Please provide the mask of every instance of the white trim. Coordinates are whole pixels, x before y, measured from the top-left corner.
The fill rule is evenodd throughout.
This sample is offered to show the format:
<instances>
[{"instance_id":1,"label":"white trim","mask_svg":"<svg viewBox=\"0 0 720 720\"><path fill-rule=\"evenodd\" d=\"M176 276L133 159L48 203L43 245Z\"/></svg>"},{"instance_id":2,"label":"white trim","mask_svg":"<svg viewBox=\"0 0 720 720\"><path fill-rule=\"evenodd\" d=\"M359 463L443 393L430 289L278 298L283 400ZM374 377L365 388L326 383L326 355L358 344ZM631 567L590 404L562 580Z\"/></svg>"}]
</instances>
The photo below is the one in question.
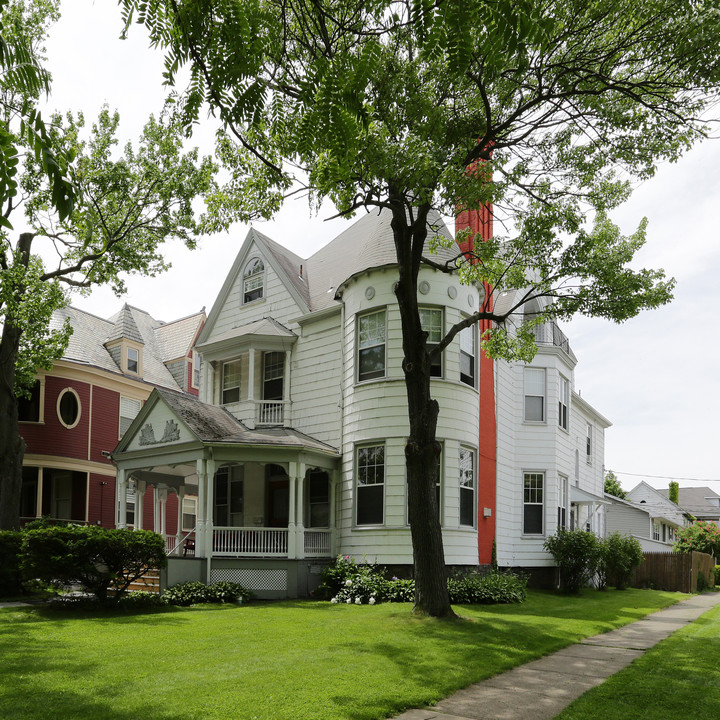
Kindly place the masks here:
<instances>
[{"instance_id":1,"label":"white trim","mask_svg":"<svg viewBox=\"0 0 720 720\"><path fill-rule=\"evenodd\" d=\"M71 387L65 387L58 395L56 405L56 412L58 420L62 426L68 429L74 429L78 424L82 416L82 404L79 395L75 389ZM68 392L74 395L77 403L77 414L74 422L67 424L63 418L60 411L60 407L62 399Z\"/></svg>"}]
</instances>

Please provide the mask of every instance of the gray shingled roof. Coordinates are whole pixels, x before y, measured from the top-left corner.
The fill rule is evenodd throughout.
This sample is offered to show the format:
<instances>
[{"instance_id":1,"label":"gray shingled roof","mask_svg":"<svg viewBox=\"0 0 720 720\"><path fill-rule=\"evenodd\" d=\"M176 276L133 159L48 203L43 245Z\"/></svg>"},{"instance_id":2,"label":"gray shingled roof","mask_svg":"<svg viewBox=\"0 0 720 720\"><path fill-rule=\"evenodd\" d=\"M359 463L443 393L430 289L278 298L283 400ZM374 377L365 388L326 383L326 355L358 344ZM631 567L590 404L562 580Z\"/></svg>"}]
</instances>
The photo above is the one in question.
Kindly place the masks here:
<instances>
[{"instance_id":1,"label":"gray shingled roof","mask_svg":"<svg viewBox=\"0 0 720 720\"><path fill-rule=\"evenodd\" d=\"M336 290L343 283L355 275L369 269L392 265L397 262L391 224L392 216L389 211L368 213L307 260L311 311L319 310L334 304ZM424 255L439 262L444 262L457 256L460 251L439 215L434 215L429 219L437 230L436 234L453 241L450 248L439 247L433 254L427 243Z\"/></svg>"},{"instance_id":2,"label":"gray shingled roof","mask_svg":"<svg viewBox=\"0 0 720 720\"><path fill-rule=\"evenodd\" d=\"M290 428L282 428L276 427L251 430L222 407L206 404L192 396L179 394L158 388L156 392L178 417L199 440L206 443L227 443L253 445L266 445L280 447L301 447L326 453L339 454L336 449L308 435Z\"/></svg>"},{"instance_id":3,"label":"gray shingled roof","mask_svg":"<svg viewBox=\"0 0 720 720\"><path fill-rule=\"evenodd\" d=\"M236 338L253 336L258 337L274 337L289 338L294 341L298 336L283 325L272 318L267 317L245 325L233 328L221 334L215 336L209 345ZM207 347L209 344L202 344L197 346L200 348Z\"/></svg>"},{"instance_id":4,"label":"gray shingled roof","mask_svg":"<svg viewBox=\"0 0 720 720\"><path fill-rule=\"evenodd\" d=\"M74 330L62 359L102 369L120 375L121 371L104 345L110 339L128 338L143 344L142 381L165 388L182 391L164 364L165 354L164 337L159 337L165 324L153 318L146 312L126 304L121 311L107 321L92 314L71 306L53 312L50 325L52 329L60 328L67 318ZM202 312L181 321L176 328L171 328L167 336L172 336L175 344L184 344L186 350L190 348L197 328L204 317ZM133 333L115 336L119 326L124 333Z\"/></svg>"},{"instance_id":5,"label":"gray shingled roof","mask_svg":"<svg viewBox=\"0 0 720 720\"><path fill-rule=\"evenodd\" d=\"M110 320L115 324L105 342L109 342L123 338L129 339L139 343L143 343L144 339L140 332L134 319L129 305L125 303L122 309L114 316Z\"/></svg>"},{"instance_id":6,"label":"gray shingled roof","mask_svg":"<svg viewBox=\"0 0 720 720\"><path fill-rule=\"evenodd\" d=\"M306 271L306 261L301 258L297 255L268 237L255 230L255 234L260 236L272 253L278 264L282 269L288 280L293 286L309 308L310 306L310 296ZM300 271L301 265L303 268L303 277L300 277Z\"/></svg>"},{"instance_id":7,"label":"gray shingled roof","mask_svg":"<svg viewBox=\"0 0 720 720\"><path fill-rule=\"evenodd\" d=\"M157 339L160 356L165 363L186 356L193 340L203 320L203 313L199 313L174 321L163 324L155 329L155 335Z\"/></svg>"},{"instance_id":8,"label":"gray shingled roof","mask_svg":"<svg viewBox=\"0 0 720 720\"><path fill-rule=\"evenodd\" d=\"M720 507L710 504L706 498L720 498L720 495L709 487L680 487L678 495L679 504L683 509L696 516L707 516L720 517ZM670 491L666 488L658 490L663 496L668 497Z\"/></svg>"}]
</instances>

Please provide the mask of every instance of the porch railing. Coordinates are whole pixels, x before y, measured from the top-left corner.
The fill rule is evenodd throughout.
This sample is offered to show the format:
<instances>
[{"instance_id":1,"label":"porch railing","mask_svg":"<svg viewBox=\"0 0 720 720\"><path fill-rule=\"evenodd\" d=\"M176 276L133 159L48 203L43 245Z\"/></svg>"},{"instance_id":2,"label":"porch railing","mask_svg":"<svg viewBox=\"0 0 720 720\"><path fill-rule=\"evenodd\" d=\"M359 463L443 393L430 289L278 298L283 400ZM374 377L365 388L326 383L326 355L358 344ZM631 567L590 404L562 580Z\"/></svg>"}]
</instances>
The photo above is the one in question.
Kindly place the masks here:
<instances>
[{"instance_id":1,"label":"porch railing","mask_svg":"<svg viewBox=\"0 0 720 720\"><path fill-rule=\"evenodd\" d=\"M306 557L326 557L330 556L331 538L330 530L326 529L312 529L304 528L304 553Z\"/></svg>"},{"instance_id":2,"label":"porch railing","mask_svg":"<svg viewBox=\"0 0 720 720\"><path fill-rule=\"evenodd\" d=\"M256 408L256 423L259 425L283 425L285 417L285 401L258 401Z\"/></svg>"},{"instance_id":3,"label":"porch railing","mask_svg":"<svg viewBox=\"0 0 720 720\"><path fill-rule=\"evenodd\" d=\"M213 556L249 556L266 557L270 556L281 557L288 557L288 529L278 529L243 527L216 527L213 531Z\"/></svg>"}]
</instances>

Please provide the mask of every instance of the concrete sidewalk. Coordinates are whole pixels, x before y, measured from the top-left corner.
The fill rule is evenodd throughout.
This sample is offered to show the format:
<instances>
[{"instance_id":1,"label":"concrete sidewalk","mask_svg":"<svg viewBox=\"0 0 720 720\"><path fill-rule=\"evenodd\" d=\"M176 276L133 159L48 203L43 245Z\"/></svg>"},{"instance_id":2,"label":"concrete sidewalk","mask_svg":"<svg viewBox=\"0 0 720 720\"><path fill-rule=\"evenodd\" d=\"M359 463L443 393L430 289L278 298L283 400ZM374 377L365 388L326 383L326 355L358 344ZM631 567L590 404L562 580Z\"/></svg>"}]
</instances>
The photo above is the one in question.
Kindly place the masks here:
<instances>
[{"instance_id":1,"label":"concrete sidewalk","mask_svg":"<svg viewBox=\"0 0 720 720\"><path fill-rule=\"evenodd\" d=\"M551 720L582 694L625 667L646 651L720 602L720 593L707 593L691 597L621 628L585 639L579 643L486 680L472 685L444 699L431 708L407 710L393 720Z\"/></svg>"}]
</instances>

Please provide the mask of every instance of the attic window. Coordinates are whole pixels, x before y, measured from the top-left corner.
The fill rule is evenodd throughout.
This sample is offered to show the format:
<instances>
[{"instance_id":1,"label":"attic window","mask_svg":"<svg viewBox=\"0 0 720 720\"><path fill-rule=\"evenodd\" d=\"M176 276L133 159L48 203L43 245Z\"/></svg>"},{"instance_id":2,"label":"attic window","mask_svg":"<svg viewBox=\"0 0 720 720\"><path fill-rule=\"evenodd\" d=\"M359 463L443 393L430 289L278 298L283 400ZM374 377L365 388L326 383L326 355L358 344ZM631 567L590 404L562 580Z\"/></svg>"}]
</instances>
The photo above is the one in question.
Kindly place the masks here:
<instances>
[{"instance_id":1,"label":"attic window","mask_svg":"<svg viewBox=\"0 0 720 720\"><path fill-rule=\"evenodd\" d=\"M132 348L128 347L127 350L127 371L132 373L139 374L139 352L136 348Z\"/></svg>"},{"instance_id":2,"label":"attic window","mask_svg":"<svg viewBox=\"0 0 720 720\"><path fill-rule=\"evenodd\" d=\"M243 276L243 303L249 303L264 297L264 265L261 259L256 257L251 260L246 266Z\"/></svg>"}]
</instances>

